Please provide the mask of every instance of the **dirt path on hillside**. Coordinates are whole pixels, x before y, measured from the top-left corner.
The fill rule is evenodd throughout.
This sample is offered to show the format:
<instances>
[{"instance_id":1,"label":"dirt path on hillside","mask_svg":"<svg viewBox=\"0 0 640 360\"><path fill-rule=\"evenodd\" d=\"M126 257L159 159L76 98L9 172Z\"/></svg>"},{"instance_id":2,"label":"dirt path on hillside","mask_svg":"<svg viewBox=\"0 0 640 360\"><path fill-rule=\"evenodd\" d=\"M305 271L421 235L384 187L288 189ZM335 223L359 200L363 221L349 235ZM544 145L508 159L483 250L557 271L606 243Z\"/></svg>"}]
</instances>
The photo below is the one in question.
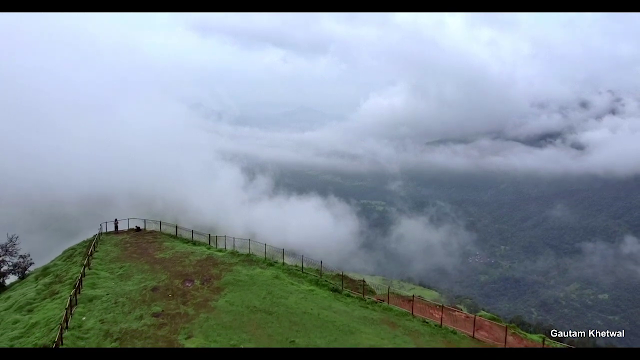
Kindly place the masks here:
<instances>
[{"instance_id":1,"label":"dirt path on hillside","mask_svg":"<svg viewBox=\"0 0 640 360\"><path fill-rule=\"evenodd\" d=\"M500 346L504 346L505 340L505 335L507 335L507 347L542 347L541 343L526 339L517 334L510 331L506 334L506 330L504 325L493 322L480 317L476 317L474 322L474 316L445 306L443 310L440 305L415 298L415 303L413 303L413 298L392 293L388 298L386 294L376 296L376 299L383 302L389 301L391 305L401 308L409 312L413 312L414 315L440 323L442 316L442 325L454 328L468 335L490 344Z\"/></svg>"},{"instance_id":2,"label":"dirt path on hillside","mask_svg":"<svg viewBox=\"0 0 640 360\"><path fill-rule=\"evenodd\" d=\"M143 307L157 307L163 310L147 315L154 318L153 327L128 330L116 337L121 347L135 346L140 343L140 339L145 339L144 346L153 347L182 347L179 340L180 332L183 326L194 320L201 314L215 311L210 303L224 289L217 283L231 267L212 256L208 256L195 261L189 259L189 254L177 252L165 257L160 256L164 249L160 239L162 235L154 231L122 231L117 234L110 233L118 238L118 247L122 250L117 259L123 262L148 265L150 271L166 275L166 280L147 288L140 289L140 298L135 300Z\"/></svg>"}]
</instances>

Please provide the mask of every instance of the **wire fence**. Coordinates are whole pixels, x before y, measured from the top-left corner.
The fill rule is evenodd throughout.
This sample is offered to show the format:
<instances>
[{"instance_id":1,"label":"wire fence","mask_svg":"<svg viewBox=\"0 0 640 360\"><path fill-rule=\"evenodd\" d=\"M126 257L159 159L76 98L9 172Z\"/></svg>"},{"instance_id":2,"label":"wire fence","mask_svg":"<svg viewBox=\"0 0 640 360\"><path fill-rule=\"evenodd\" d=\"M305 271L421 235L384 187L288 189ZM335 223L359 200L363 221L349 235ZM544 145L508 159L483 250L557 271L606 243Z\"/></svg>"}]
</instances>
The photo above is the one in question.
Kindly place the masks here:
<instances>
[{"instance_id":1,"label":"wire fence","mask_svg":"<svg viewBox=\"0 0 640 360\"><path fill-rule=\"evenodd\" d=\"M298 267L302 273L318 277L344 292L345 291L362 298L369 299L409 312L414 316L433 322L441 326L454 329L471 337L493 345L507 347L572 347L572 346L554 341L545 336L538 340L533 338L541 336L525 334L514 326L506 325L439 303L428 300L418 295L408 293L385 284L359 279L340 270L329 266L322 261L316 260L289 250L279 248L254 240L224 235L213 235L200 232L163 221L137 218L127 218L119 221L119 230L124 227L126 220L126 230L138 228L142 230L155 231L174 236L204 243L219 249L258 256L271 261ZM108 221L101 224L99 233L94 241L87 259L92 255L104 228L104 232L115 231L114 221ZM77 295L82 285L81 277L68 303L72 304L72 296L77 305ZM67 310L63 319L67 329L70 316L65 315L71 310ZM58 341L62 345L62 323ZM80 276L84 278L84 267ZM86 260L85 264L90 263L90 260Z\"/></svg>"},{"instance_id":2,"label":"wire fence","mask_svg":"<svg viewBox=\"0 0 640 360\"><path fill-rule=\"evenodd\" d=\"M86 275L86 270L91 268L91 262L96 251L98 243L102 235L102 225L100 225L99 231L92 239L87 254L85 258L79 275L76 281L73 289L67 300L64 312L62 316L62 319L58 327L58 331L52 348L58 348L62 346L64 342L63 338L65 333L69 328L69 324L72 316L78 304L78 297L82 290L84 283L84 279Z\"/></svg>"}]
</instances>

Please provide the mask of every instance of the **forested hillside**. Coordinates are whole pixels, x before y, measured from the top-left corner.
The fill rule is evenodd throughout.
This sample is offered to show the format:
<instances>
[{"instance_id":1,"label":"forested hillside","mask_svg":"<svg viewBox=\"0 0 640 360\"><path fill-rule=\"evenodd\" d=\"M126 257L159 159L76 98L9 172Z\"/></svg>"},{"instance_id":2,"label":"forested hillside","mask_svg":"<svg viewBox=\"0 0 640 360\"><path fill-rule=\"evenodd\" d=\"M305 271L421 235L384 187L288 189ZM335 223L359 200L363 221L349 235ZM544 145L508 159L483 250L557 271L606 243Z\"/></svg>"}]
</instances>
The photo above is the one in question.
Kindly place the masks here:
<instances>
[{"instance_id":1,"label":"forested hillside","mask_svg":"<svg viewBox=\"0 0 640 360\"><path fill-rule=\"evenodd\" d=\"M608 180L593 178L553 180L549 179L492 177L469 177L419 174L415 173L394 177L359 178L347 175L292 172L280 179L280 186L302 192L312 189L322 194L333 194L346 199L357 200L361 215L367 222L369 230L366 247L379 250L387 259L376 263L377 271L382 274L401 277L438 290L450 296L463 298L526 327L525 321L538 329L584 329L601 328L627 331L625 339L616 339L615 344L626 346L640 343L640 339L628 330L639 326L640 312L634 305L639 294L637 288L639 278L636 266L639 245L636 237L640 232L640 219L637 212L640 206L640 179ZM393 212L420 212L426 209L440 209L443 221L452 218L463 223L466 229L477 236L473 246L457 266L457 272L417 272L404 269L391 252L374 243L384 243L393 222Z\"/></svg>"}]
</instances>

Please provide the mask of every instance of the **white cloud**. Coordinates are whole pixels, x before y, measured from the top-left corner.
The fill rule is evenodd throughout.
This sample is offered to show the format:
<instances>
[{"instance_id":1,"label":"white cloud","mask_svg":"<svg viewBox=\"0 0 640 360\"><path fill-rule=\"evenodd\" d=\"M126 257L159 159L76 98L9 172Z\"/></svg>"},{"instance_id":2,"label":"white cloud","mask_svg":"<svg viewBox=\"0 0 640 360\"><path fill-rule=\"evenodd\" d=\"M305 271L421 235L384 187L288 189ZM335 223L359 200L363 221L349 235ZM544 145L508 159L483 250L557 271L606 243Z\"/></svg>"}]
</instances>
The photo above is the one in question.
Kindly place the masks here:
<instances>
[{"instance_id":1,"label":"white cloud","mask_svg":"<svg viewBox=\"0 0 640 360\"><path fill-rule=\"evenodd\" d=\"M490 170L562 175L568 173L624 176L638 173L639 116L635 80L638 70L637 14L157 14L0 14L0 89L0 148L1 228L34 243L29 248L42 259L96 227L91 224L126 213L133 215L156 214L198 224L215 222L229 230L268 238L273 230L282 229L278 243L314 247L319 254L333 246L346 252L358 245L355 234L360 225L348 205L312 195L301 197L276 194L267 180L252 182L239 172L237 164L222 159L227 155L248 155L260 161L363 172L414 169ZM301 107L311 107L346 120L306 132L290 133L239 126L236 120L244 116L259 124L265 114ZM566 132L566 140L556 139L544 147L521 143L550 132ZM75 224L85 230L60 230L57 236L50 235L50 221ZM425 147L425 142L445 138L463 139L467 142ZM581 143L585 150L576 150L571 143ZM596 92L611 89L616 95Z\"/></svg>"}]
</instances>

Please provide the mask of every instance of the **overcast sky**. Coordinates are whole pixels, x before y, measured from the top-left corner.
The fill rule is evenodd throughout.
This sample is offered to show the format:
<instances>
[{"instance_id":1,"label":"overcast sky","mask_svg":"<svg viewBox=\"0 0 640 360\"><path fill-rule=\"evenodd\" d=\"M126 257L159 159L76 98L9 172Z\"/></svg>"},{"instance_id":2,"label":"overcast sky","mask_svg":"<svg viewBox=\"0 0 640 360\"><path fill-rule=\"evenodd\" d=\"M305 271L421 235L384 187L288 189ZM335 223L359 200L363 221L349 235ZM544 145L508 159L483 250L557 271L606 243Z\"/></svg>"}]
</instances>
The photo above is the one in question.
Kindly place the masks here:
<instances>
[{"instance_id":1,"label":"overcast sky","mask_svg":"<svg viewBox=\"0 0 640 360\"><path fill-rule=\"evenodd\" d=\"M274 245L304 248L319 256L332 256L339 248L344 255L358 246L359 221L350 207L341 201L311 195L300 197L275 194L269 176L250 181L239 170L238 164L222 159L226 154L247 155L259 160L327 169L395 172L404 168L451 169L473 172L488 170L527 174L627 176L640 172L640 112L636 82L640 73L640 16L636 14L191 14L53 14L0 14L0 170L0 231L20 234L38 262L47 260L72 243L93 233L99 222L119 216L158 216L192 226L208 224L230 234L255 236ZM332 117L324 123L304 110L286 121L304 123L311 130L295 132L266 129L279 113L298 108L317 110ZM551 133L562 133L546 145L527 146L525 141ZM466 142L426 146L427 141L458 139ZM422 229L413 218L398 221L412 229ZM251 127L237 125L240 118L251 119Z\"/></svg>"}]
</instances>

